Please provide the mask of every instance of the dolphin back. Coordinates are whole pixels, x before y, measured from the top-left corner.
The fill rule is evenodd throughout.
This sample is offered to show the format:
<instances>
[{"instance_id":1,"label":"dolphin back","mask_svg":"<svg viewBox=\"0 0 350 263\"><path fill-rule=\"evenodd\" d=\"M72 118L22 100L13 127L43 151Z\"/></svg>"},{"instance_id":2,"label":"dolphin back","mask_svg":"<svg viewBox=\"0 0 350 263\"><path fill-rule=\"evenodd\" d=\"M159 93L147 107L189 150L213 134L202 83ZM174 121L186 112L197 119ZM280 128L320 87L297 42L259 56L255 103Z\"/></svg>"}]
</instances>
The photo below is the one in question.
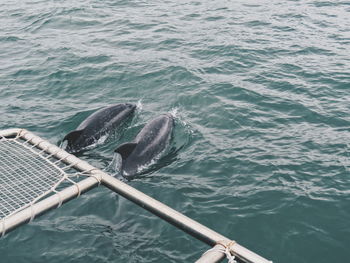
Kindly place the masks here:
<instances>
[{"instance_id":1,"label":"dolphin back","mask_svg":"<svg viewBox=\"0 0 350 263\"><path fill-rule=\"evenodd\" d=\"M97 130L101 130L101 128L119 124L128 116L135 110L136 106L132 104L126 103L122 103L124 104L119 104L108 106L97 111L92 114L87 118L78 126L77 130L88 129Z\"/></svg>"},{"instance_id":2,"label":"dolphin back","mask_svg":"<svg viewBox=\"0 0 350 263\"><path fill-rule=\"evenodd\" d=\"M125 119L131 115L134 111L136 107L134 104L124 103L109 106L101 109L93 113L80 124L77 129L69 133L64 137L63 141L67 140L67 145L66 150L69 152L78 152L84 148L91 145L97 141L102 136L110 132L111 130L116 128L125 121Z\"/></svg>"},{"instance_id":3,"label":"dolphin back","mask_svg":"<svg viewBox=\"0 0 350 263\"><path fill-rule=\"evenodd\" d=\"M157 157L160 153L164 151L168 144L170 140L174 124L174 120L172 116L167 114L164 114L154 119L145 125L145 126L138 134L133 142L120 145L115 151L121 154L122 158L122 172L124 176L132 176L137 173L139 168L148 164Z\"/></svg>"}]
</instances>

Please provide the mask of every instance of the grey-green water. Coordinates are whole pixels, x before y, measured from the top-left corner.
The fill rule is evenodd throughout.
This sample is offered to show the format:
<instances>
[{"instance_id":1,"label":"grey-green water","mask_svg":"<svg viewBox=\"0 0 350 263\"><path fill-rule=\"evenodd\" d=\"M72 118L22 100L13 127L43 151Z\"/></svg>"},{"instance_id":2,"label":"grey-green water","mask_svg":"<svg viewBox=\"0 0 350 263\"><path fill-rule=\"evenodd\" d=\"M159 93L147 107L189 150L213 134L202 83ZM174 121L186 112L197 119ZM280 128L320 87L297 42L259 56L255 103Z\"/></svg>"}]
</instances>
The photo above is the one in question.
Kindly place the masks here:
<instances>
[{"instance_id":1,"label":"grey-green water","mask_svg":"<svg viewBox=\"0 0 350 263\"><path fill-rule=\"evenodd\" d=\"M120 135L112 136L104 144L84 153L83 158L99 168L106 168L112 159L114 146L133 138L148 120L163 112L177 112L176 128L171 146L172 154L164 158L148 173L129 184L240 243L265 257L281 263L297 262L304 263L348 262L350 257L350 177L349 172L350 106L350 2L341 0L317 1L239 1L168 1L116 0L42 1L2 1L0 7L0 128L24 127L56 144L94 110L107 105L122 102L141 102L141 109ZM207 249L205 245L105 189L101 187L11 233L0 241L0 262L193 262Z\"/></svg>"}]
</instances>

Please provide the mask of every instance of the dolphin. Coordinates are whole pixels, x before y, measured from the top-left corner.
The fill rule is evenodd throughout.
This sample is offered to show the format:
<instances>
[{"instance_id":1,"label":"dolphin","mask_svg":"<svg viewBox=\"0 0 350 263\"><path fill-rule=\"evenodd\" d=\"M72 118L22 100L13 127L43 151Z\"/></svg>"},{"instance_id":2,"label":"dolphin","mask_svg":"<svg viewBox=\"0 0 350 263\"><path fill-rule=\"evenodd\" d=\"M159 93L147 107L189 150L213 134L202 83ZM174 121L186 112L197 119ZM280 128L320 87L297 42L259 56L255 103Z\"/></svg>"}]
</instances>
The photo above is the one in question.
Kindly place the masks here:
<instances>
[{"instance_id":1,"label":"dolphin","mask_svg":"<svg viewBox=\"0 0 350 263\"><path fill-rule=\"evenodd\" d=\"M143 129L139 132L135 139L131 142L124 143L117 147L114 152L120 154L122 159L121 170L122 175L126 177L136 175L140 167L148 164L164 150L169 143L174 125L174 118L169 114L163 114L154 119L145 125Z\"/></svg>"},{"instance_id":2,"label":"dolphin","mask_svg":"<svg viewBox=\"0 0 350 263\"><path fill-rule=\"evenodd\" d=\"M126 118L130 116L136 109L136 105L128 103L122 103L124 104L119 104L108 106L97 111L92 114L81 123L77 128L77 129L69 133L64 137L63 141L67 140L67 145L66 150L71 153L78 152L94 143L104 135L109 133L113 129L114 129L123 123Z\"/></svg>"}]
</instances>

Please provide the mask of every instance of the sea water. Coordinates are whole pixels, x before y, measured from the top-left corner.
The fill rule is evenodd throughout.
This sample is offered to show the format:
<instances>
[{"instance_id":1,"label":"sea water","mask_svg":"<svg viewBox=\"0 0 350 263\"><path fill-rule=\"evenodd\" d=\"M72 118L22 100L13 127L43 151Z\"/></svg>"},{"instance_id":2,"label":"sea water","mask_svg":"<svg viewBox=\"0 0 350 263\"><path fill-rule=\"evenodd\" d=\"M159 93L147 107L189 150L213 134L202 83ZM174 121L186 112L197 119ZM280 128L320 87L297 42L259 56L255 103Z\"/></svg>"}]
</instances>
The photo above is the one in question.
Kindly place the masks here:
<instances>
[{"instance_id":1,"label":"sea water","mask_svg":"<svg viewBox=\"0 0 350 263\"><path fill-rule=\"evenodd\" d=\"M147 122L160 114L176 110L176 126L168 151L149 171L127 183L274 262L287 263L293 262L308 263L350 262L350 176L349 172L350 114L350 2L337 0L321 1L311 0L289 1L266 0L159 1L131 0L23 1L13 0L0 2L0 129L18 127L25 128L59 146L63 137L94 111L107 105L126 102L141 103L142 107L123 128L109 136L105 142L83 153L80 157L100 169L106 169L112 162L114 149L120 144L132 140ZM0 240L0 263L51 262L194 262L209 247L105 188L99 187L19 228Z\"/></svg>"}]
</instances>

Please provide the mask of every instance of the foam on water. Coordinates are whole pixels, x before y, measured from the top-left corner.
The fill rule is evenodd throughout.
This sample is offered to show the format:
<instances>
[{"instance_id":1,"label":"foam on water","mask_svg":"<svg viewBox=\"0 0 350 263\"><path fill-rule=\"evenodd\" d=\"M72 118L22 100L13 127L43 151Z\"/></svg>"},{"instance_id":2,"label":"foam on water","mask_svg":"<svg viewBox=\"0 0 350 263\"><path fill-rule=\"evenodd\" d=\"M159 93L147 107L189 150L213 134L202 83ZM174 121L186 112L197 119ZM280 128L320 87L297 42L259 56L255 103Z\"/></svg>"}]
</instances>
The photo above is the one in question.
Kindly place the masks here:
<instances>
[{"instance_id":1,"label":"foam on water","mask_svg":"<svg viewBox=\"0 0 350 263\"><path fill-rule=\"evenodd\" d=\"M170 115L174 117L175 118L176 118L179 110L178 107L174 107L176 108L172 108L169 113L170 113Z\"/></svg>"},{"instance_id":2,"label":"foam on water","mask_svg":"<svg viewBox=\"0 0 350 263\"><path fill-rule=\"evenodd\" d=\"M187 133L191 135L195 132L193 128L187 120L186 122L186 115L185 117L184 112L181 111L179 107L175 107L171 109L169 113L174 117L175 121L175 127L178 126L179 126Z\"/></svg>"},{"instance_id":3,"label":"foam on water","mask_svg":"<svg viewBox=\"0 0 350 263\"><path fill-rule=\"evenodd\" d=\"M136 107L138 111L142 111L143 109L142 99L139 99L136 104Z\"/></svg>"}]
</instances>

